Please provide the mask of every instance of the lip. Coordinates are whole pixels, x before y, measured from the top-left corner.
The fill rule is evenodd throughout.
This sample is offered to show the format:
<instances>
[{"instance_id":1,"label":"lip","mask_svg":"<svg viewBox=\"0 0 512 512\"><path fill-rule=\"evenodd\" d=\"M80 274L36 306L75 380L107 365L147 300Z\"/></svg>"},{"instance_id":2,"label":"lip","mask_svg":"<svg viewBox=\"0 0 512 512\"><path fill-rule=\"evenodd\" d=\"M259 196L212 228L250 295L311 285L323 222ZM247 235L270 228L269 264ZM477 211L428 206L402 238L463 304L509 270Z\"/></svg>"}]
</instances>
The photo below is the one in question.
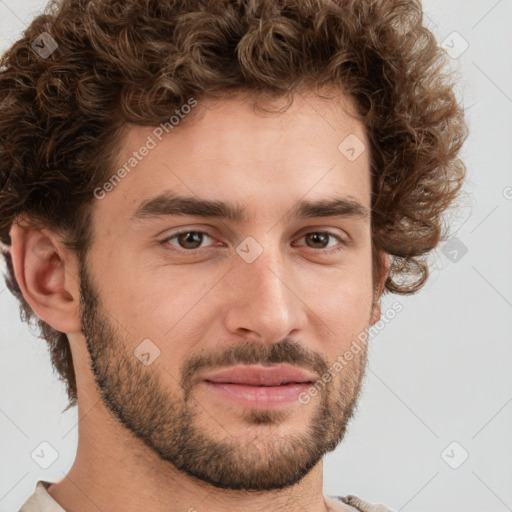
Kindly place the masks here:
<instances>
[{"instance_id":1,"label":"lip","mask_svg":"<svg viewBox=\"0 0 512 512\"><path fill-rule=\"evenodd\" d=\"M204 375L201 381L209 391L221 398L239 406L256 409L277 409L293 403L298 403L298 396L307 390L317 378L315 374L289 366L282 365L272 366L258 366L253 365L234 367Z\"/></svg>"},{"instance_id":2,"label":"lip","mask_svg":"<svg viewBox=\"0 0 512 512\"><path fill-rule=\"evenodd\" d=\"M284 384L297 383L314 383L318 377L313 373L287 365L262 366L258 365L244 365L229 368L203 375L202 380L214 383L240 384L250 386L279 386Z\"/></svg>"},{"instance_id":3,"label":"lip","mask_svg":"<svg viewBox=\"0 0 512 512\"><path fill-rule=\"evenodd\" d=\"M298 398L301 393L306 392L311 385L310 383L297 383L275 386L252 386L240 384L222 383L217 383L206 381L202 381L208 390L216 395L237 405L245 408L260 409L277 409L295 403L299 403Z\"/></svg>"}]
</instances>

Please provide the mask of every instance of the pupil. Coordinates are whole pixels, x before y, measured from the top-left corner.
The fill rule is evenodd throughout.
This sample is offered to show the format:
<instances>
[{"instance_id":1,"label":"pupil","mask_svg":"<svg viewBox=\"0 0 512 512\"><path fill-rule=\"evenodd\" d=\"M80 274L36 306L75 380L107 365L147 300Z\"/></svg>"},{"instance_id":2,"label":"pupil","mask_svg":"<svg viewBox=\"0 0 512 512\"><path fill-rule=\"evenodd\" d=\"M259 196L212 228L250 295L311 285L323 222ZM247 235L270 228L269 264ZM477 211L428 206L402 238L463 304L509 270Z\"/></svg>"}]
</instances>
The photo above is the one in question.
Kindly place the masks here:
<instances>
[{"instance_id":1,"label":"pupil","mask_svg":"<svg viewBox=\"0 0 512 512\"><path fill-rule=\"evenodd\" d=\"M327 242L327 238L326 234L320 233L314 233L309 235L310 239L313 238L313 243L317 243L319 238L322 239L323 239L324 245L323 245L324 247ZM323 241L319 242L322 243L322 242Z\"/></svg>"},{"instance_id":2,"label":"pupil","mask_svg":"<svg viewBox=\"0 0 512 512\"><path fill-rule=\"evenodd\" d=\"M186 246L190 242L192 243L193 247L184 247L187 248L196 248L201 245L201 237L200 233L194 232L187 232L189 233L185 233L180 236L180 242L181 244Z\"/></svg>"}]
</instances>

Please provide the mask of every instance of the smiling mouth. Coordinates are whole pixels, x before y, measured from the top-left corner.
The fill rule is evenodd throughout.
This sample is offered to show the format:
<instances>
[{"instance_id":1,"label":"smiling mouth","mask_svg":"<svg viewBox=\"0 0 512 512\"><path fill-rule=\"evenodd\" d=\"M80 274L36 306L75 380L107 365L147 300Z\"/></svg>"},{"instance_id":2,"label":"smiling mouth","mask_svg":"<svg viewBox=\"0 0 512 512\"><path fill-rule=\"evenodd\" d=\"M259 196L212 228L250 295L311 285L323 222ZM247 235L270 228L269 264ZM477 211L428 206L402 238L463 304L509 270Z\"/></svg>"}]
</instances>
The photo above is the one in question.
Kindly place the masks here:
<instances>
[{"instance_id":1,"label":"smiling mouth","mask_svg":"<svg viewBox=\"0 0 512 512\"><path fill-rule=\"evenodd\" d=\"M201 383L205 385L209 392L213 393L220 398L238 406L260 409L275 409L291 405L298 400L299 395L307 390L315 381L315 375L310 372L286 365L278 365L269 367L252 365L254 366L241 366L233 367L203 376Z\"/></svg>"}]
</instances>

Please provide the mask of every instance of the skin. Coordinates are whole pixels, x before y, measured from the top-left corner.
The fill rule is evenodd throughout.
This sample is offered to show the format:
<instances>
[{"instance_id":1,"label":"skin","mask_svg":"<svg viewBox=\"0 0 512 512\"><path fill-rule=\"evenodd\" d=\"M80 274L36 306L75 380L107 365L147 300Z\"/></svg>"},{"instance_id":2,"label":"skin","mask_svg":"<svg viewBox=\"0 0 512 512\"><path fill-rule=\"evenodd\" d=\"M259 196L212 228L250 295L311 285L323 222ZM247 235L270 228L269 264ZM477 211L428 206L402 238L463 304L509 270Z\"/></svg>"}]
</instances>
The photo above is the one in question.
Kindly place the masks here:
<instances>
[{"instance_id":1,"label":"skin","mask_svg":"<svg viewBox=\"0 0 512 512\"><path fill-rule=\"evenodd\" d=\"M116 187L92 205L94 240L83 266L52 229L30 229L20 219L11 230L14 271L22 292L38 316L70 338L78 390L79 439L76 460L66 477L49 487L49 494L64 508L73 512L122 511L301 511L354 510L323 495L322 456L341 442L358 396L367 360L364 348L305 406L297 401L279 409L254 410L234 404L212 393L200 380L202 373L216 368L230 352L235 362L270 362L275 344L283 345L279 361L320 374L346 352L359 333L380 319L379 299L389 262L382 254L385 270L377 281L377 293L372 279L370 218L334 217L299 219L285 215L299 201L349 197L370 210L369 150L351 162L337 149L340 142L353 133L369 147L363 124L353 116L353 105L343 95L327 101L309 93L295 96L293 105L283 114L255 112L246 98L198 102L198 117L169 133ZM174 215L138 220L130 219L138 205L166 190L185 195L244 204L251 217L247 221ZM131 125L119 156L120 165L141 147L155 128ZM147 338L161 353L149 366L142 364L132 352ZM235 250L250 235L264 251L249 264ZM173 234L184 229L204 233L193 250ZM334 234L323 243L304 235L327 231ZM193 357L204 364L198 370L189 364ZM320 254L325 247L333 252Z\"/></svg>"}]
</instances>

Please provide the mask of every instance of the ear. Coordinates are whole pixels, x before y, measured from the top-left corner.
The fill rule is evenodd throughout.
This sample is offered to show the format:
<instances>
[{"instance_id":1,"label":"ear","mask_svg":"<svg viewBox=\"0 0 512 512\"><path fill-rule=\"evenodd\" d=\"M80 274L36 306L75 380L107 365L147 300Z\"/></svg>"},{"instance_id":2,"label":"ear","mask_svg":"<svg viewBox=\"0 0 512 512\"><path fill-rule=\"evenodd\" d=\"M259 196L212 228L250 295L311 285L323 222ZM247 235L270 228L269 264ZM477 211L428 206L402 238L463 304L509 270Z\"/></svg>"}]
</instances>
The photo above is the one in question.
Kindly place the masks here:
<instances>
[{"instance_id":1,"label":"ear","mask_svg":"<svg viewBox=\"0 0 512 512\"><path fill-rule=\"evenodd\" d=\"M379 255L381 265L380 266L381 271L376 287L374 301L372 310L371 321L371 325L373 325L379 321L381 317L381 309L380 298L384 289L385 282L388 276L391 264L391 256L388 254L381 251Z\"/></svg>"},{"instance_id":2,"label":"ear","mask_svg":"<svg viewBox=\"0 0 512 512\"><path fill-rule=\"evenodd\" d=\"M12 244L10 249L14 273L16 280L24 298L38 317L58 331L65 333L81 331L81 324L79 316L79 282L76 256L60 242L58 235L47 229L33 229L16 221L11 228L10 235Z\"/></svg>"}]
</instances>

